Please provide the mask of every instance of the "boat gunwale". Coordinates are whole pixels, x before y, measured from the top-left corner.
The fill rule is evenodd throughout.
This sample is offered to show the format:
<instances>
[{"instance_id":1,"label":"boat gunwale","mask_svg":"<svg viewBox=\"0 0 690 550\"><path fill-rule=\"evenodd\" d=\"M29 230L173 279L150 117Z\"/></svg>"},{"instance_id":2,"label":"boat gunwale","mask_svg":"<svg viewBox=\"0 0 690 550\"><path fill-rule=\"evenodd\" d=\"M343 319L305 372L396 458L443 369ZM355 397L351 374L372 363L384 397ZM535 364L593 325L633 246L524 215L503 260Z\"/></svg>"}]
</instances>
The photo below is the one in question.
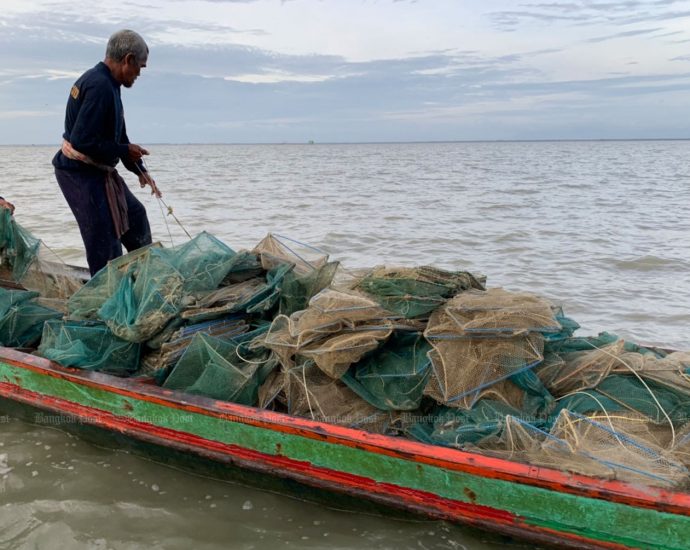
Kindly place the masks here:
<instances>
[{"instance_id":1,"label":"boat gunwale","mask_svg":"<svg viewBox=\"0 0 690 550\"><path fill-rule=\"evenodd\" d=\"M373 433L253 407L170 390L133 379L121 378L102 373L62 366L47 359L12 349L0 347L0 361L52 377L173 408L285 433L347 446L378 454L399 458L474 475L530 485L552 490L680 515L690 516L690 493L675 491L621 481L596 478L512 461L471 452Z\"/></svg>"}]
</instances>

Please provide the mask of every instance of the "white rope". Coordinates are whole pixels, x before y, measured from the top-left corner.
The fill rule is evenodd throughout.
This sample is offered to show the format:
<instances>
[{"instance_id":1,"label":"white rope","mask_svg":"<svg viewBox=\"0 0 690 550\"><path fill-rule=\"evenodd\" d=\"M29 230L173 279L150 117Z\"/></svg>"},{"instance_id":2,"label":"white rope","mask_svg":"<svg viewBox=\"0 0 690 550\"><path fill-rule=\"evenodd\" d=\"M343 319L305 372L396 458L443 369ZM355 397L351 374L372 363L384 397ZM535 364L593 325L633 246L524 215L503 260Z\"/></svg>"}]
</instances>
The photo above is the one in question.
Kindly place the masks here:
<instances>
[{"instance_id":1,"label":"white rope","mask_svg":"<svg viewBox=\"0 0 690 550\"><path fill-rule=\"evenodd\" d=\"M671 434L672 438L671 443L671 447L675 446L676 435L672 420L660 403L653 392L639 374L628 364L624 360L602 348L600 348L593 344L584 340L592 347L610 356L625 366L641 383L649 393L656 404L668 422L671 430Z\"/></svg>"},{"instance_id":2,"label":"white rope","mask_svg":"<svg viewBox=\"0 0 690 550\"><path fill-rule=\"evenodd\" d=\"M156 196L157 199L162 206L164 206L167 211L168 215L172 216L175 221L185 233L190 240L194 240L190 234L174 213L172 207L166 204L162 197ZM142 164L146 169L152 179L151 173L143 159L141 159ZM140 175L143 177L144 173L139 166L135 163ZM167 221L164 214L163 216L167 228ZM168 232L170 235L170 231L168 227ZM172 236L171 241L172 243Z\"/></svg>"}]
</instances>

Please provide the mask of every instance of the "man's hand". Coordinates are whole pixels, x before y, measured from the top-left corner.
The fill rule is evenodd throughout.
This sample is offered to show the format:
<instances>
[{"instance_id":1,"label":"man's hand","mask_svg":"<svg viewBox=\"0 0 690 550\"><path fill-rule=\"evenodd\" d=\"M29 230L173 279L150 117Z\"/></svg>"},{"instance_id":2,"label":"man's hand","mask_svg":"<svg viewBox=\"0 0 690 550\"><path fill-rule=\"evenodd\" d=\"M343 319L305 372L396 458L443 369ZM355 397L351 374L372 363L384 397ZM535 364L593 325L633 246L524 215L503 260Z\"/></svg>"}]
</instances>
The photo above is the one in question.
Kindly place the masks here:
<instances>
[{"instance_id":1,"label":"man's hand","mask_svg":"<svg viewBox=\"0 0 690 550\"><path fill-rule=\"evenodd\" d=\"M133 144L129 143L128 146L128 151L129 157L132 161L137 162L145 155L147 155L150 153L145 149L137 144Z\"/></svg>"},{"instance_id":2,"label":"man's hand","mask_svg":"<svg viewBox=\"0 0 690 550\"><path fill-rule=\"evenodd\" d=\"M143 188L148 184L151 188L151 192L153 196L154 195L158 198L163 197L155 182L148 172L144 172L139 175L139 182L141 187Z\"/></svg>"},{"instance_id":3,"label":"man's hand","mask_svg":"<svg viewBox=\"0 0 690 550\"><path fill-rule=\"evenodd\" d=\"M0 199L0 208L10 209L11 213L13 214L15 210L15 206L11 203L10 202L3 199Z\"/></svg>"}]
</instances>

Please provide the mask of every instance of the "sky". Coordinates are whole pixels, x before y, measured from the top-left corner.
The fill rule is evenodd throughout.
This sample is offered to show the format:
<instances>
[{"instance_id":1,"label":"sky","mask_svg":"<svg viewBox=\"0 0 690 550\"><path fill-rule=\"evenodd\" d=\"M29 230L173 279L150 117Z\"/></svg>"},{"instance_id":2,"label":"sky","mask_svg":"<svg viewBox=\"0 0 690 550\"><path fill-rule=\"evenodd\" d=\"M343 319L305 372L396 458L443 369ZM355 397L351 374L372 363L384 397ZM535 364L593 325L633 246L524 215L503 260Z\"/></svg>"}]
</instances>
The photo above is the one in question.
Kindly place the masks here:
<instances>
[{"instance_id":1,"label":"sky","mask_svg":"<svg viewBox=\"0 0 690 550\"><path fill-rule=\"evenodd\" d=\"M0 0L0 144L51 144L60 142L68 90L79 75L103 59L108 36L124 27L141 33L151 49L147 67L131 89L122 89L128 130L131 140L140 143L268 143L567 139L690 138L690 0L228 0L100 0L92 2L51 0Z\"/></svg>"}]
</instances>

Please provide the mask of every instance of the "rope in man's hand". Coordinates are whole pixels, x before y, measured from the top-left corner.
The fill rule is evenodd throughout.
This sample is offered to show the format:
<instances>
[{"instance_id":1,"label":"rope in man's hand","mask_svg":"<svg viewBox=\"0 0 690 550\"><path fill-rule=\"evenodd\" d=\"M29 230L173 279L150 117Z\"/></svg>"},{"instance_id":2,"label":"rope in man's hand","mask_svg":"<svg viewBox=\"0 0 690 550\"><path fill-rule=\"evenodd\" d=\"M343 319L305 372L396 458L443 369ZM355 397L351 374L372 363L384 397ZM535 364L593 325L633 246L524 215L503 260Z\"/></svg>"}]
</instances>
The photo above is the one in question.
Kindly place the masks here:
<instances>
[{"instance_id":1,"label":"rope in man's hand","mask_svg":"<svg viewBox=\"0 0 690 550\"><path fill-rule=\"evenodd\" d=\"M147 168L147 171L139 174L139 179L140 187L143 188L148 184L151 188L151 194L155 196L160 199L162 195L154 179L150 175Z\"/></svg>"},{"instance_id":2,"label":"rope in man's hand","mask_svg":"<svg viewBox=\"0 0 690 550\"><path fill-rule=\"evenodd\" d=\"M167 215L172 216L175 221L185 233L190 240L192 240L192 236L190 234L174 213L172 206L167 205L163 199L162 194L158 188L145 162L144 162L142 157L141 162L146 171L142 171L137 162L135 165L139 171L139 181L142 188L147 185L151 186L153 196L155 196L161 206L161 212L172 244L172 235L169 228L165 214L163 212L163 206L167 211Z\"/></svg>"}]
</instances>

